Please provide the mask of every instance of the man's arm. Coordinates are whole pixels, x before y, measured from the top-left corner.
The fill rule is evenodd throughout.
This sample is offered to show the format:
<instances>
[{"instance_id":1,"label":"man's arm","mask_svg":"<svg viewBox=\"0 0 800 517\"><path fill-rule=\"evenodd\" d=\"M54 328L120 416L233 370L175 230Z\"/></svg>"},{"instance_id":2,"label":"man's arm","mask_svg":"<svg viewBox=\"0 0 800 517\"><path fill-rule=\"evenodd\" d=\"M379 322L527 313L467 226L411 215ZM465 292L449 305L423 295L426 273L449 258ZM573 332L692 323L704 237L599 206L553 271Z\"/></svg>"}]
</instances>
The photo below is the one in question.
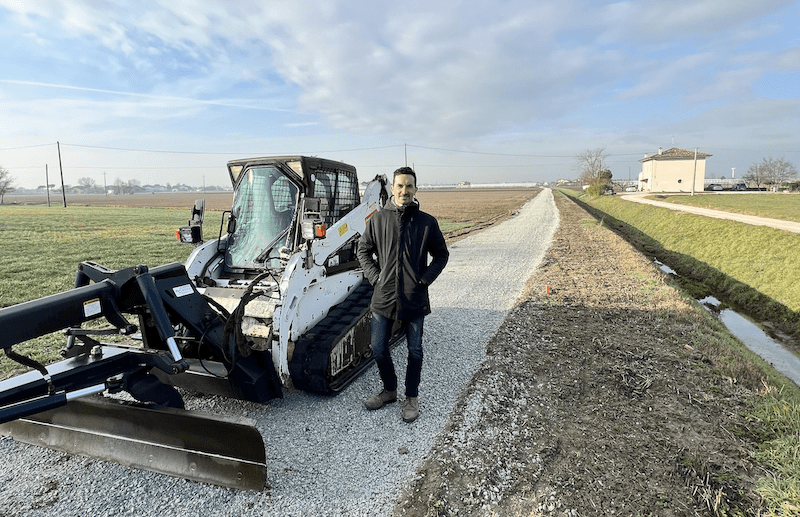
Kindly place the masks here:
<instances>
[{"instance_id":1,"label":"man's arm","mask_svg":"<svg viewBox=\"0 0 800 517\"><path fill-rule=\"evenodd\" d=\"M441 274L449 259L449 251L446 245L445 240L437 222L434 219L434 228L432 228L428 249L428 253L432 256L432 261L421 277L422 283L429 285Z\"/></svg>"},{"instance_id":2,"label":"man's arm","mask_svg":"<svg viewBox=\"0 0 800 517\"><path fill-rule=\"evenodd\" d=\"M360 237L356 253L359 262L364 272L365 278L374 286L378 281L380 273L380 269L373 256L376 250L372 228L371 221L368 223L364 234Z\"/></svg>"}]
</instances>

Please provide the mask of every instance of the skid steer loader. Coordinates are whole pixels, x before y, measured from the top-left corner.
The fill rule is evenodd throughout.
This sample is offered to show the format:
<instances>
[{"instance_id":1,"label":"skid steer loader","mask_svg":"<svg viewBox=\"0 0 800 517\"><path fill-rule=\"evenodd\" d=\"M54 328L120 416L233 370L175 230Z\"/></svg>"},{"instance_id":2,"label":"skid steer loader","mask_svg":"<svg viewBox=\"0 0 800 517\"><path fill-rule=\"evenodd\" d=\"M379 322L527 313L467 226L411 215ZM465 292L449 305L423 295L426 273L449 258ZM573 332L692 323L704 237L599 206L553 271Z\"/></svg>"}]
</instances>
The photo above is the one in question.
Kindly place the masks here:
<instances>
[{"instance_id":1,"label":"skid steer loader","mask_svg":"<svg viewBox=\"0 0 800 517\"><path fill-rule=\"evenodd\" d=\"M355 167L342 163L303 155L233 160L227 166L234 190L232 209L223 212L219 232L215 239L203 241L204 201L196 201L189 224L177 230L177 239L195 246L185 264L174 263L150 268L144 264L114 271L92 261L79 264L74 290L0 309L0 345L7 357L32 370L0 383L0 432L21 441L223 486L260 490L266 485L266 464L263 440L251 421L185 410L181 390L226 396L262 403L283 396L283 390L290 387L325 394L336 393L359 375L372 361L369 331L371 286L365 281L355 255L357 242L371 216L383 207L389 196L386 176L378 176L360 192ZM67 337L60 362L45 366L12 350L15 345L64 328ZM131 343L102 343L107 334L129 335ZM110 326L100 329L82 324L103 317Z\"/></svg>"}]
</instances>

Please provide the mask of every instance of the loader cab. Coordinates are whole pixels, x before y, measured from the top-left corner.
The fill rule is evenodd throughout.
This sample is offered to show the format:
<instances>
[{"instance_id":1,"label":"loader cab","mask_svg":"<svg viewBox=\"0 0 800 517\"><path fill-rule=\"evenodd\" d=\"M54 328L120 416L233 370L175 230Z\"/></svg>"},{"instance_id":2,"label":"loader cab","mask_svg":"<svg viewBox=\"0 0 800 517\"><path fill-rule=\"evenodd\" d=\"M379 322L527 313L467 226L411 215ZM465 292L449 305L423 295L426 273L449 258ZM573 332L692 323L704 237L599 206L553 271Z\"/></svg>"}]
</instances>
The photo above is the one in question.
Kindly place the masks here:
<instances>
[{"instance_id":1,"label":"loader cab","mask_svg":"<svg viewBox=\"0 0 800 517\"><path fill-rule=\"evenodd\" d=\"M228 243L225 260L225 267L229 270L245 270L274 265L269 262L279 259L279 249L286 244L285 238L288 233L296 211L298 193L301 189L298 178L292 178L274 165L256 165L239 170L228 228Z\"/></svg>"},{"instance_id":2,"label":"loader cab","mask_svg":"<svg viewBox=\"0 0 800 517\"><path fill-rule=\"evenodd\" d=\"M225 269L230 272L242 272L279 267L282 251L285 256L309 238L303 234L303 224L311 214L329 227L360 203L360 198L355 168L346 164L317 158L301 157L273 157L228 162L228 169L234 188L234 198L227 230L228 240L225 252Z\"/></svg>"}]
</instances>

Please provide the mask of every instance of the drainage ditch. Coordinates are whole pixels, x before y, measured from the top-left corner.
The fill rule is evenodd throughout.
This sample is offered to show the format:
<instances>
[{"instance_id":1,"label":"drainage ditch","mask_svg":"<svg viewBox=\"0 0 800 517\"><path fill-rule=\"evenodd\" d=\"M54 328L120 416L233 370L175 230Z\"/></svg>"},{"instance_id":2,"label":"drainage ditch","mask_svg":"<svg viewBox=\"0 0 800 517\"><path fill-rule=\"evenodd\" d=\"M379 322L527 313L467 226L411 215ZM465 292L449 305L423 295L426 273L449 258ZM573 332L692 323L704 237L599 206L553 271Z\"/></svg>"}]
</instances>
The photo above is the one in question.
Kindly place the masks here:
<instances>
[{"instance_id":1,"label":"drainage ditch","mask_svg":"<svg viewBox=\"0 0 800 517\"><path fill-rule=\"evenodd\" d=\"M770 336L756 323L749 318L726 306L712 294L696 300L727 328L729 332L740 340L752 351L758 355L779 372L800 386L800 359L782 345L779 339ZM663 272L679 277L673 269L657 260L653 260Z\"/></svg>"}]
</instances>

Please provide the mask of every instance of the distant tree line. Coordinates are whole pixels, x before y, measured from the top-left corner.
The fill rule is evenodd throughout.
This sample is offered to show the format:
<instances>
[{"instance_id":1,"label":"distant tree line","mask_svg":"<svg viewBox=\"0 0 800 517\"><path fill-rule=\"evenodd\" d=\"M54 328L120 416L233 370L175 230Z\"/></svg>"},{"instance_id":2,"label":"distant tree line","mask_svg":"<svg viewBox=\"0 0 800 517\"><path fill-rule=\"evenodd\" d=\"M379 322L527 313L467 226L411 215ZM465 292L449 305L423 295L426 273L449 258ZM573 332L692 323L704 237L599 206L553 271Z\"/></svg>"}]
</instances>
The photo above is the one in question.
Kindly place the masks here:
<instances>
[{"instance_id":1,"label":"distant tree line","mask_svg":"<svg viewBox=\"0 0 800 517\"><path fill-rule=\"evenodd\" d=\"M776 159L770 158L765 158L760 162L752 164L745 175L744 180L749 184L755 184L759 189L763 186L780 186L791 182L796 179L798 172L796 167L790 162L782 158Z\"/></svg>"},{"instance_id":2,"label":"distant tree line","mask_svg":"<svg viewBox=\"0 0 800 517\"><path fill-rule=\"evenodd\" d=\"M72 194L96 194L127 195L157 192L189 192L201 190L200 188L178 183L174 185L167 183L164 185L159 184L151 185L143 185L140 180L135 179L129 180L124 180L118 177L112 184L104 186L98 185L95 179L90 177L83 177L78 179L77 185L64 185L66 192ZM205 191L211 192L227 190L224 187L212 186L205 186ZM35 189L41 191L56 188L55 184L48 185L40 185Z\"/></svg>"},{"instance_id":3,"label":"distant tree line","mask_svg":"<svg viewBox=\"0 0 800 517\"><path fill-rule=\"evenodd\" d=\"M0 204L3 204L4 195L9 192L14 191L13 180L9 172L9 171L1 167L0 168Z\"/></svg>"}]
</instances>

